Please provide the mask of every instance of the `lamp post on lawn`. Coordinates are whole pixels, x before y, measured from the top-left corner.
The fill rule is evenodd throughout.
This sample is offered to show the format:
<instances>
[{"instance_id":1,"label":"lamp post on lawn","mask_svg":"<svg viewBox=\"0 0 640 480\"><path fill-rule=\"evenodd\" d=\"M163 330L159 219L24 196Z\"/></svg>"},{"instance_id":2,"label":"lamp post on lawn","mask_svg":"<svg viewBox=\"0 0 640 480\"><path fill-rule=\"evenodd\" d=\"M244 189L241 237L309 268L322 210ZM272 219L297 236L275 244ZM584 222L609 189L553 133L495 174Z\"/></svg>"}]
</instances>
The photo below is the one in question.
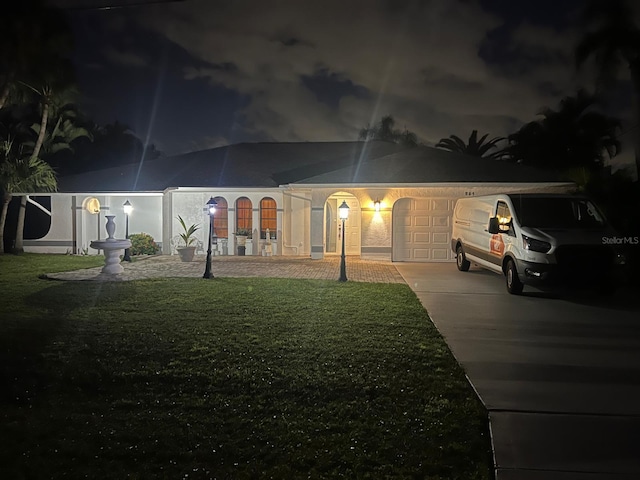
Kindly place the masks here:
<instances>
[{"instance_id":1,"label":"lamp post on lawn","mask_svg":"<svg viewBox=\"0 0 640 480\"><path fill-rule=\"evenodd\" d=\"M339 281L343 282L347 281L346 271L345 250L345 221L348 217L349 213L349 206L344 199L342 203L339 207L339 215L342 222L342 246L340 268L340 274Z\"/></svg>"},{"instance_id":2,"label":"lamp post on lawn","mask_svg":"<svg viewBox=\"0 0 640 480\"><path fill-rule=\"evenodd\" d=\"M128 198L123 205L124 212L126 217L125 238L129 240L129 217L133 210L133 207ZM129 247L125 249L123 261L131 262L130 251Z\"/></svg>"},{"instance_id":3,"label":"lamp post on lawn","mask_svg":"<svg viewBox=\"0 0 640 480\"><path fill-rule=\"evenodd\" d=\"M206 204L208 209L209 221L209 234L207 254L206 261L206 266L203 278L209 279L214 277L211 271L212 238L213 232L214 216L217 204L217 203L212 196Z\"/></svg>"}]
</instances>

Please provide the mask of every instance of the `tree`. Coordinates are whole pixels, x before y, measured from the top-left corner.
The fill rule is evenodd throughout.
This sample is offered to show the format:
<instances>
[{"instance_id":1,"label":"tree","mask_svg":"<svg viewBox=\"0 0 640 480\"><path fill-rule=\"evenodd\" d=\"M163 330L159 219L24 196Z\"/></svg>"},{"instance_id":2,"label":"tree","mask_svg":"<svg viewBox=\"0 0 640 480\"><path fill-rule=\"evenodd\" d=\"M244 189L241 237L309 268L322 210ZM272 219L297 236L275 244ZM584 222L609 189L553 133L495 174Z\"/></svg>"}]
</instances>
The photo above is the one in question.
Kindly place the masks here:
<instances>
[{"instance_id":1,"label":"tree","mask_svg":"<svg viewBox=\"0 0 640 480\"><path fill-rule=\"evenodd\" d=\"M624 63L629 68L634 98L636 121L636 129L640 121L640 30L634 22L633 10L625 0L609 0L605 1L591 0L587 5L583 13L583 20L585 27L596 26L595 30L587 32L575 49L575 58L578 69L590 56L594 58L598 72L597 85L598 91L606 87L617 75L620 64ZM640 132L636 135L637 139L635 160L636 166L636 178L640 181Z\"/></svg>"},{"instance_id":2,"label":"tree","mask_svg":"<svg viewBox=\"0 0 640 480\"><path fill-rule=\"evenodd\" d=\"M359 140L369 141L370 140L381 140L396 143L410 147L414 147L418 145L417 135L414 133L407 130L402 131L394 128L395 122L394 118L390 115L387 115L382 118L380 122L372 127L370 125L360 130L359 136Z\"/></svg>"},{"instance_id":3,"label":"tree","mask_svg":"<svg viewBox=\"0 0 640 480\"><path fill-rule=\"evenodd\" d=\"M40 156L50 163L50 158L60 152L64 151L75 152L71 143L80 138L86 138L92 141L92 136L86 128L76 125L77 113L74 106L70 104L65 104L61 108L54 112L53 120L55 120L49 132L45 132L41 145ZM35 123L31 125L31 130L36 134L38 139L41 137L41 124ZM35 149L36 144L32 141L28 141L23 144L29 148Z\"/></svg>"},{"instance_id":4,"label":"tree","mask_svg":"<svg viewBox=\"0 0 640 480\"><path fill-rule=\"evenodd\" d=\"M60 65L67 62L65 57L72 51L73 42L72 31L62 12L57 9L44 7L41 0L22 0L11 5L9 11L5 11L0 17L0 110L12 101L20 101L24 92L21 86L21 82L32 83L41 76L41 71L49 71L52 65Z\"/></svg>"},{"instance_id":5,"label":"tree","mask_svg":"<svg viewBox=\"0 0 640 480\"><path fill-rule=\"evenodd\" d=\"M473 156L488 158L500 158L503 154L503 150L487 154L490 150L497 147L497 143L506 139L503 137L495 137L488 141L485 141L489 135L487 133L478 140L477 137L477 130L473 130L469 137L468 144L456 135L452 135L448 138L443 138L436 144L436 148L441 148L452 152L456 152Z\"/></svg>"},{"instance_id":6,"label":"tree","mask_svg":"<svg viewBox=\"0 0 640 480\"><path fill-rule=\"evenodd\" d=\"M35 94L39 105L39 126L27 166L23 165L18 171L29 176L32 169L39 165L40 152L48 132L48 122L62 95L73 83L73 71L70 60L65 56L71 51L72 43L71 30L64 16L59 10L45 7L37 0L27 0L18 4L14 15L11 15L7 26L3 18L1 25L9 28L2 32L2 40L9 40L8 46L25 41L15 52L5 46L0 47L0 63L2 67L0 78L0 108L5 107L12 92L20 92L20 101L24 101L25 95ZM23 242L24 219L27 198L23 196L18 214L15 249L22 252Z\"/></svg>"},{"instance_id":7,"label":"tree","mask_svg":"<svg viewBox=\"0 0 640 480\"><path fill-rule=\"evenodd\" d=\"M153 144L145 145L128 126L117 121L111 124L99 125L79 117L74 121L74 125L84 128L89 132L90 137L79 138L75 141L73 150L64 150L46 158L56 169L60 175L80 173L95 168L96 165L100 165L104 168L157 159L161 154Z\"/></svg>"},{"instance_id":8,"label":"tree","mask_svg":"<svg viewBox=\"0 0 640 480\"><path fill-rule=\"evenodd\" d=\"M29 176L41 170L40 162L45 164L53 173L54 184L57 184L55 177L55 173L50 165L40 159L40 153L45 141L49 119L52 108L55 108L55 99L58 98L58 93L53 86L53 81L46 79L50 75L45 73L45 79L41 89L37 89L29 85L23 84L40 96L40 123L31 128L37 135L36 139L32 146L29 141L22 146L28 145L32 147L29 156L29 160L26 164L22 164L21 168L17 169L18 174L28 175L22 178L22 187L27 187L33 184L29 182ZM24 195L20 197L20 206L18 212L18 216L14 248L15 252L20 253L24 251L23 238L27 199ZM19 192L26 192L37 191L26 188L17 190ZM36 168L36 172L31 172L31 167Z\"/></svg>"},{"instance_id":9,"label":"tree","mask_svg":"<svg viewBox=\"0 0 640 480\"><path fill-rule=\"evenodd\" d=\"M582 184L586 183L588 176L601 170L607 160L616 156L620 151L620 143L617 137L621 122L594 110L597 98L580 89L576 96L568 96L561 100L557 110L544 108L538 113L544 118L526 124L517 132L509 136L509 146L506 150L511 161L565 172L578 171L583 179L576 178Z\"/></svg>"},{"instance_id":10,"label":"tree","mask_svg":"<svg viewBox=\"0 0 640 480\"><path fill-rule=\"evenodd\" d=\"M2 206L0 217L0 253L4 253L4 230L8 208L14 192L47 192L56 190L57 184L54 170L51 166L39 158L23 154L23 149L10 139L0 142L0 187L3 193ZM26 207L26 197L22 197L24 204L21 203L21 209Z\"/></svg>"}]
</instances>

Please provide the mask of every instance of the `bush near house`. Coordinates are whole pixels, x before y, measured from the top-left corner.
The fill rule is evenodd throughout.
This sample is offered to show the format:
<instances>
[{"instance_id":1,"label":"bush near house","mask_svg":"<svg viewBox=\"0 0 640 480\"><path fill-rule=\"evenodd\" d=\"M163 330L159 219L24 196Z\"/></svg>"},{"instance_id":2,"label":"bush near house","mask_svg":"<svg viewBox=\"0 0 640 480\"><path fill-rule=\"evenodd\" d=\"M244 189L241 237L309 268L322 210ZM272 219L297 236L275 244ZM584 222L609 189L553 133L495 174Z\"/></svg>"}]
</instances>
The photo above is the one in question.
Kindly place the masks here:
<instances>
[{"instance_id":1,"label":"bush near house","mask_svg":"<svg viewBox=\"0 0 640 480\"><path fill-rule=\"evenodd\" d=\"M152 236L146 233L131 234L129 238L131 241L132 245L130 249L130 255L154 255L160 252L160 248L154 240Z\"/></svg>"}]
</instances>

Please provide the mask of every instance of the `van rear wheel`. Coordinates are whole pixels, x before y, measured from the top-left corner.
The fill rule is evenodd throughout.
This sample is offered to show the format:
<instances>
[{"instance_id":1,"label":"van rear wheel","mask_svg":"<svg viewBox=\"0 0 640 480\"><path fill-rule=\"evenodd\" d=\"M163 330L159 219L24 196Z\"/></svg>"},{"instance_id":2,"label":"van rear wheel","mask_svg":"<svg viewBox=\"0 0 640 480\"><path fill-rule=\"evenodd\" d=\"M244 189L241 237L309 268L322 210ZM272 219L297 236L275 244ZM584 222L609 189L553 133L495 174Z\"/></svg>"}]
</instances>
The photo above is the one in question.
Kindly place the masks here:
<instances>
[{"instance_id":1,"label":"van rear wheel","mask_svg":"<svg viewBox=\"0 0 640 480\"><path fill-rule=\"evenodd\" d=\"M456 250L456 262L458 270L463 271L468 271L470 267L470 263L466 258L466 257L462 248L462 246L458 246Z\"/></svg>"},{"instance_id":2,"label":"van rear wheel","mask_svg":"<svg viewBox=\"0 0 640 480\"><path fill-rule=\"evenodd\" d=\"M515 264L513 260L508 260L505 273L506 279L506 286L509 293L512 294L517 295L522 293L524 285L522 283L519 279Z\"/></svg>"}]
</instances>

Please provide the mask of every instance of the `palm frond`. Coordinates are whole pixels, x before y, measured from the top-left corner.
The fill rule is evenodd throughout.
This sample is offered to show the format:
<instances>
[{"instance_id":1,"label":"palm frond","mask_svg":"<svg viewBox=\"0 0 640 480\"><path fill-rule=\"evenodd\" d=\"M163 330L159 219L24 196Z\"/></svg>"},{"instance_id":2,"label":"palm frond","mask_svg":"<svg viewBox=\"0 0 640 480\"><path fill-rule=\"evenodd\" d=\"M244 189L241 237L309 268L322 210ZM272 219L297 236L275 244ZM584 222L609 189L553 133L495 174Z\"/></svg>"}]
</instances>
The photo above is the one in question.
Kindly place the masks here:
<instances>
[{"instance_id":1,"label":"palm frond","mask_svg":"<svg viewBox=\"0 0 640 480\"><path fill-rule=\"evenodd\" d=\"M472 132L469 137L468 144L465 148L466 150L470 150L475 149L478 143L477 140L477 130L472 130Z\"/></svg>"},{"instance_id":2,"label":"palm frond","mask_svg":"<svg viewBox=\"0 0 640 480\"><path fill-rule=\"evenodd\" d=\"M436 144L436 148L440 148L453 152L460 152L460 146L457 142L450 138L443 138Z\"/></svg>"},{"instance_id":3,"label":"palm frond","mask_svg":"<svg viewBox=\"0 0 640 480\"><path fill-rule=\"evenodd\" d=\"M448 138L443 138L436 144L436 148L440 148L454 152L462 153L474 156L482 157L490 150L496 147L497 143L505 139L505 137L495 137L488 141L486 140L490 134L484 134L479 141L477 137L478 133L477 130L473 130L469 137L468 143L466 143L459 137L455 135L452 135Z\"/></svg>"}]
</instances>

